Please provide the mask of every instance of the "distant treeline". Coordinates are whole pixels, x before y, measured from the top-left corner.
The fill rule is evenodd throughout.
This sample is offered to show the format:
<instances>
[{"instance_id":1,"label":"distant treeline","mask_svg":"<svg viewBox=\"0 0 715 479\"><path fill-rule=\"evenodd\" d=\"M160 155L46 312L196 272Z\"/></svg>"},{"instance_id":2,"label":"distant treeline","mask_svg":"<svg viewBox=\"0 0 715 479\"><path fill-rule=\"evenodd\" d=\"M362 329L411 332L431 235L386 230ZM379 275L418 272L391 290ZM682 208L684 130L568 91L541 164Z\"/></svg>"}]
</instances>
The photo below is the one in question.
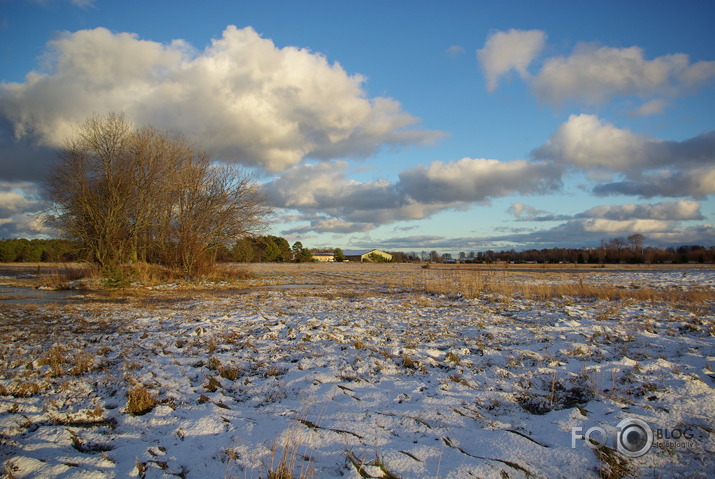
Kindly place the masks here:
<instances>
[{"instance_id":1,"label":"distant treeline","mask_svg":"<svg viewBox=\"0 0 715 479\"><path fill-rule=\"evenodd\" d=\"M391 252L394 262L431 262L458 261L466 263L487 263L502 262L525 263L579 263L583 264L654 263L715 263L715 247L707 247L700 245L688 245L665 247L643 246L645 238L639 235L633 235L627 238L614 238L602 241L598 248L560 248L532 249L520 251L512 250L473 252L461 252L455 255L441 254L437 251L407 252ZM216 260L220 262L289 262L294 261L307 262L312 261L312 253L298 241L291 246L285 238L271 235L259 235L240 239L230 247L222 246L216 250ZM0 239L0 262L69 262L86 260L78 242L62 239Z\"/></svg>"},{"instance_id":2,"label":"distant treeline","mask_svg":"<svg viewBox=\"0 0 715 479\"><path fill-rule=\"evenodd\" d=\"M460 253L456 255L445 254L441 255L436 251L416 253L398 253L392 252L394 262L451 262L458 261L464 263L493 263L498 262L555 264L564 263L587 264L640 264L715 263L715 248L698 245L684 245L682 246L661 248L647 247L638 252L625 249L595 248L560 248L534 249L519 251L512 250Z\"/></svg>"},{"instance_id":3,"label":"distant treeline","mask_svg":"<svg viewBox=\"0 0 715 479\"><path fill-rule=\"evenodd\" d=\"M0 241L0 262L73 262L81 259L79 252L79 243L71 240L55 239L5 239Z\"/></svg>"},{"instance_id":4,"label":"distant treeline","mask_svg":"<svg viewBox=\"0 0 715 479\"><path fill-rule=\"evenodd\" d=\"M295 243L292 249L285 238L269 235L243 238L238 241L230 248L221 246L216 249L216 260L222 262L288 262L298 258L308 262L311 256L309 251L302 248L301 243ZM87 260L87 254L81 251L81 246L79 242L63 239L5 239L0 241L0 262L70 262Z\"/></svg>"},{"instance_id":5,"label":"distant treeline","mask_svg":"<svg viewBox=\"0 0 715 479\"><path fill-rule=\"evenodd\" d=\"M310 261L312 257L309 250L303 248L301 242L295 242L292 248L286 239L282 237L268 235L264 236L258 235L240 239L230 248L226 247L220 248L217 253L217 261L222 262L239 262L243 263L260 262L290 262L296 260Z\"/></svg>"}]
</instances>

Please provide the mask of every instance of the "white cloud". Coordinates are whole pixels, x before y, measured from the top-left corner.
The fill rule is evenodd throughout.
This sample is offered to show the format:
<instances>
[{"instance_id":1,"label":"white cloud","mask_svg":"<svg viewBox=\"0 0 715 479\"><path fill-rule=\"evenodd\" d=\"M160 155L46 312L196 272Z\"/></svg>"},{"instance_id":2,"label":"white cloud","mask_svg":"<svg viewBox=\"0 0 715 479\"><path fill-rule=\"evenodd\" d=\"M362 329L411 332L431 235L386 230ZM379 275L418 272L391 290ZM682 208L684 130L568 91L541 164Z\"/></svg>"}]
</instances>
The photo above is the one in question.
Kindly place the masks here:
<instances>
[{"instance_id":1,"label":"white cloud","mask_svg":"<svg viewBox=\"0 0 715 479\"><path fill-rule=\"evenodd\" d=\"M635 219L642 219L664 221L702 220L704 218L701 213L701 203L696 201L688 200L678 200L680 201L663 202L652 204L635 204L605 205L592 208L578 215L578 217L604 219L618 221L629 221Z\"/></svg>"},{"instance_id":2,"label":"white cloud","mask_svg":"<svg viewBox=\"0 0 715 479\"><path fill-rule=\"evenodd\" d=\"M451 46L447 48L446 52L447 56L452 57L458 57L464 54L465 53L465 49L461 46L457 45L451 45Z\"/></svg>"},{"instance_id":3,"label":"white cloud","mask_svg":"<svg viewBox=\"0 0 715 479\"><path fill-rule=\"evenodd\" d=\"M652 172L645 172L639 175L631 175L631 179L601 184L596 186L593 191L598 195L608 195L619 194L637 196L645 198L656 197L674 197L691 196L697 198L704 198L709 195L715 194L715 166L698 167L681 170L674 166L673 167Z\"/></svg>"},{"instance_id":4,"label":"white cloud","mask_svg":"<svg viewBox=\"0 0 715 479\"><path fill-rule=\"evenodd\" d=\"M180 39L167 44L141 40L130 33L113 33L103 28L63 34L48 44L47 73L30 72L23 83L3 84L0 91L0 114L12 123L16 138L32 138L45 145L58 146L71 132L72 126L94 113L121 111L138 124L150 124L159 128L182 132L204 149L215 155L276 171L298 163L308 156L323 158L367 156L386 145L425 143L440 137L442 133L415 128L418 119L402 111L398 102L388 98L367 98L362 86L366 78L359 75L350 75L338 64L330 64L323 55L293 47L278 48L271 40L262 38L253 29L230 26L207 48L199 53Z\"/></svg>"},{"instance_id":5,"label":"white cloud","mask_svg":"<svg viewBox=\"0 0 715 479\"><path fill-rule=\"evenodd\" d=\"M540 210L520 202L514 202L507 209L507 213L514 216L517 221L527 221L532 222L537 221L541 222L548 221L561 221L568 218L562 215L554 215L545 210Z\"/></svg>"},{"instance_id":6,"label":"white cloud","mask_svg":"<svg viewBox=\"0 0 715 479\"><path fill-rule=\"evenodd\" d=\"M578 44L569 55L548 57L538 72L530 76L527 68L544 47L545 33L537 30L526 31L510 30L497 32L489 36L483 49L478 50L478 59L486 75L488 92L495 89L501 76L512 70L516 70L522 78L529 83L535 96L542 102L555 106L571 101L593 105L599 105L619 97L636 97L647 101L634 114L649 115L661 112L665 104L663 99L683 95L715 81L715 61L701 61L692 63L688 54L678 53L647 59L642 48L636 46L625 48L616 48L585 43Z\"/></svg>"},{"instance_id":7,"label":"white cloud","mask_svg":"<svg viewBox=\"0 0 715 479\"><path fill-rule=\"evenodd\" d=\"M637 233L645 235L648 240L660 242L712 242L714 231L710 225L684 226L683 222L704 219L701 210L701 203L689 200L680 200L653 203L610 205L597 206L576 215L561 226L555 228L550 232L559 235L570 234L584 242L586 238L605 238L615 236L625 236Z\"/></svg>"},{"instance_id":8,"label":"white cloud","mask_svg":"<svg viewBox=\"0 0 715 479\"><path fill-rule=\"evenodd\" d=\"M653 155L662 141L633 133L628 130L620 129L590 114L572 115L550 138L547 143L531 152L537 158L545 158L586 169L602 167L614 171L627 171L635 169L658 167L663 159Z\"/></svg>"},{"instance_id":9,"label":"white cloud","mask_svg":"<svg viewBox=\"0 0 715 479\"><path fill-rule=\"evenodd\" d=\"M495 90L501 77L512 70L516 70L519 75L524 79L530 78L527 68L544 47L546 35L543 31L535 30L520 30L512 29L506 32L495 32L488 37L484 47L477 51L477 58L487 78L487 90L491 92Z\"/></svg>"},{"instance_id":10,"label":"white cloud","mask_svg":"<svg viewBox=\"0 0 715 479\"><path fill-rule=\"evenodd\" d=\"M616 235L640 233L642 234L667 231L671 230L673 226L672 222L648 219L620 220L594 219L589 219L582 222L583 230L590 233L600 233L606 235Z\"/></svg>"},{"instance_id":11,"label":"white cloud","mask_svg":"<svg viewBox=\"0 0 715 479\"><path fill-rule=\"evenodd\" d=\"M596 105L620 96L650 97L655 96L671 96L679 94L686 90L699 87L715 78L715 62L699 62L691 65L689 55L681 54L666 55L649 60L645 59L643 50L638 47L622 48L598 47L588 44L579 44L568 57L555 57L547 59L539 73L533 79L532 86L537 97L542 101L558 106L569 99Z\"/></svg>"},{"instance_id":12,"label":"white cloud","mask_svg":"<svg viewBox=\"0 0 715 479\"><path fill-rule=\"evenodd\" d=\"M445 163L437 161L429 165L403 171L395 184L382 179L365 183L347 179L347 163L338 161L293 166L263 187L276 207L301 211L309 217L313 228L325 231L343 230L348 223L362 231L397 221L423 219L446 209L464 209L473 204L512 194L530 194L553 189L559 187L560 170L547 163L522 161L502 162L495 160L465 158L458 161ZM310 215L321 214L317 220ZM328 221L327 218L340 221Z\"/></svg>"},{"instance_id":13,"label":"white cloud","mask_svg":"<svg viewBox=\"0 0 715 479\"><path fill-rule=\"evenodd\" d=\"M663 113L667 103L665 100L659 98L647 102L637 108L631 112L631 116L641 117L650 116Z\"/></svg>"},{"instance_id":14,"label":"white cloud","mask_svg":"<svg viewBox=\"0 0 715 479\"><path fill-rule=\"evenodd\" d=\"M670 197L688 196L702 197L715 193L715 130L680 142L662 140L634 133L605 122L594 115L583 114L571 116L544 145L531 152L536 159L546 160L596 173L600 170L619 173L625 176L624 180L612 181L597 185L593 191L599 195L613 194L624 194L645 197L661 196Z\"/></svg>"},{"instance_id":15,"label":"white cloud","mask_svg":"<svg viewBox=\"0 0 715 479\"><path fill-rule=\"evenodd\" d=\"M400 176L400 187L412 198L423 203L446 202L482 202L494 197L501 197L516 193L525 194L552 191L560 185L560 170L550 163L542 162L533 162L522 160L504 162L492 159L464 158L455 162L444 163L437 160L426 167L422 166L402 172Z\"/></svg>"},{"instance_id":16,"label":"white cloud","mask_svg":"<svg viewBox=\"0 0 715 479\"><path fill-rule=\"evenodd\" d=\"M677 244L703 244L707 245L715 243L715 228L710 224L703 223L689 226L686 222L702 220L701 203L687 200L653 203L613 205L601 205L569 217L553 217L564 221L553 228L471 239L482 244L500 245L512 244L528 247L551 247L555 245L581 247L591 245L596 246L600 240L616 236L626 236L637 233L643 234L646 238L646 243L666 245ZM518 203L515 210L527 214L531 211L531 207Z\"/></svg>"},{"instance_id":17,"label":"white cloud","mask_svg":"<svg viewBox=\"0 0 715 479\"><path fill-rule=\"evenodd\" d=\"M319 217L310 220L310 223L297 227L282 231L282 234L287 235L297 234L304 235L316 232L324 232L342 234L365 232L374 229L377 225L370 223L363 223L351 222L336 218Z\"/></svg>"}]
</instances>

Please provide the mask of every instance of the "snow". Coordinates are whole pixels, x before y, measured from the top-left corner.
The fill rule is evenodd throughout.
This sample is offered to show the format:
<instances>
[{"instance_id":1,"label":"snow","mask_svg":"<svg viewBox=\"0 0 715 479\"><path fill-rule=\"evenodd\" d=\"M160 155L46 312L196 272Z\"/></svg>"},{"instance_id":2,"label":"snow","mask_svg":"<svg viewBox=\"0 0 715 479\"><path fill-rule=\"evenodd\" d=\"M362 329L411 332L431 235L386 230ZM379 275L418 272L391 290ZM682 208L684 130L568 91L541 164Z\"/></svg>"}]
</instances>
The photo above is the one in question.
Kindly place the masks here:
<instances>
[{"instance_id":1,"label":"snow","mask_svg":"<svg viewBox=\"0 0 715 479\"><path fill-rule=\"evenodd\" d=\"M373 265L360 270L323 264L312 269L283 269L262 279L262 284L314 284L309 288L248 288L238 292L181 289L180 285L152 289L151 294L106 301L4 305L0 311L0 459L9 477L234 477L265 478L285 462L295 477L484 477L599 477L599 470L611 467L580 438L573 439L572 427L606 429L612 449L616 425L624 418L640 418L656 430L687 430L693 437L686 445L654 447L646 455L624 461L630 474L640 477L712 477L715 473L715 336L714 298L697 304L626 300L603 302L567 296L542 301L482 295L474 299L424 293L417 285L426 273L415 266L392 267ZM715 271L704 269L688 271L613 271L589 273L588 281L613 286L715 291ZM137 416L127 412L127 390L141 385L158 401L149 413ZM530 275L530 282L559 282L555 275ZM89 371L77 368L80 356L93 358ZM414 283L392 282L393 274L416 277Z\"/></svg>"}]
</instances>

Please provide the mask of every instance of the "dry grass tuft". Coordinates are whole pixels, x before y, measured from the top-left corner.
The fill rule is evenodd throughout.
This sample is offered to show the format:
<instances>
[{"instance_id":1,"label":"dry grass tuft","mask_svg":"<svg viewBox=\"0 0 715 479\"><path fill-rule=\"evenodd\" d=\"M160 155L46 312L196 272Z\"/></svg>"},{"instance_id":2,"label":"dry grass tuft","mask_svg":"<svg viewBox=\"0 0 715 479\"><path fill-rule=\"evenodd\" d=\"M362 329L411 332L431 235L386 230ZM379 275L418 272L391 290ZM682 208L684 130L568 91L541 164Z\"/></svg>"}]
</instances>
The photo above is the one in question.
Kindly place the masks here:
<instances>
[{"instance_id":1,"label":"dry grass tuft","mask_svg":"<svg viewBox=\"0 0 715 479\"><path fill-rule=\"evenodd\" d=\"M233 381L237 380L240 375L241 371L239 367L234 365L226 366L223 365L218 368L218 372L221 377Z\"/></svg>"},{"instance_id":2,"label":"dry grass tuft","mask_svg":"<svg viewBox=\"0 0 715 479\"><path fill-rule=\"evenodd\" d=\"M206 382L201 386L208 392L216 392L221 386L220 382L213 376L211 375L207 375L206 378Z\"/></svg>"},{"instance_id":3,"label":"dry grass tuft","mask_svg":"<svg viewBox=\"0 0 715 479\"><path fill-rule=\"evenodd\" d=\"M624 457L619 454L613 449L606 446L603 446L593 449L599 460L599 479L621 479L630 476L633 471L631 463Z\"/></svg>"},{"instance_id":4,"label":"dry grass tuft","mask_svg":"<svg viewBox=\"0 0 715 479\"><path fill-rule=\"evenodd\" d=\"M157 402L154 396L142 385L139 385L127 391L127 396L128 400L126 408L126 412L133 415L143 415L151 411L156 406Z\"/></svg>"},{"instance_id":5,"label":"dry grass tuft","mask_svg":"<svg viewBox=\"0 0 715 479\"><path fill-rule=\"evenodd\" d=\"M70 374L79 376L80 375L90 371L94 368L95 364L94 356L90 353L86 352L81 352L76 355L74 367L70 370Z\"/></svg>"},{"instance_id":6,"label":"dry grass tuft","mask_svg":"<svg viewBox=\"0 0 715 479\"><path fill-rule=\"evenodd\" d=\"M35 395L39 393L41 389L40 385L34 382L25 382L19 384L10 389L10 394L15 397L30 397Z\"/></svg>"},{"instance_id":7,"label":"dry grass tuft","mask_svg":"<svg viewBox=\"0 0 715 479\"><path fill-rule=\"evenodd\" d=\"M419 363L408 354L406 353L402 355L402 364L404 368L416 370L419 369Z\"/></svg>"},{"instance_id":8,"label":"dry grass tuft","mask_svg":"<svg viewBox=\"0 0 715 479\"><path fill-rule=\"evenodd\" d=\"M314 477L313 469L305 454L300 454L301 448L307 449L302 440L296 437L296 431L294 430L289 432L288 438L284 440L283 444L279 447L276 443L272 449L272 464L266 474L266 479L306 479ZM298 460L302 458L305 462L298 467ZM298 470L296 476L296 468Z\"/></svg>"},{"instance_id":9,"label":"dry grass tuft","mask_svg":"<svg viewBox=\"0 0 715 479\"><path fill-rule=\"evenodd\" d=\"M45 352L39 360L39 365L46 365L50 367L49 375L52 377L57 377L64 374L64 362L65 364L64 348L59 345L55 345Z\"/></svg>"}]
</instances>

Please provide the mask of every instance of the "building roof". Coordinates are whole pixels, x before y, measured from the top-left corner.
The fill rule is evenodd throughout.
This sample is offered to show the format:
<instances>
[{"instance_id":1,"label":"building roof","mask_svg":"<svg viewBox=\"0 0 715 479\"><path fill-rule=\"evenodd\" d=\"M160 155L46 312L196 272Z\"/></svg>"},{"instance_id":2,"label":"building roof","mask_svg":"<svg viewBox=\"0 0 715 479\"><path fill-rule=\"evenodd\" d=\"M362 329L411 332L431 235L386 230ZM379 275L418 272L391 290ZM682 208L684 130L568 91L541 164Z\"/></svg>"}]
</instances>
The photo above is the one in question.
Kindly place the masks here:
<instances>
[{"instance_id":1,"label":"building roof","mask_svg":"<svg viewBox=\"0 0 715 479\"><path fill-rule=\"evenodd\" d=\"M376 249L372 248L374 249L354 250L344 250L343 253L346 256L361 256L376 251L383 251Z\"/></svg>"}]
</instances>

